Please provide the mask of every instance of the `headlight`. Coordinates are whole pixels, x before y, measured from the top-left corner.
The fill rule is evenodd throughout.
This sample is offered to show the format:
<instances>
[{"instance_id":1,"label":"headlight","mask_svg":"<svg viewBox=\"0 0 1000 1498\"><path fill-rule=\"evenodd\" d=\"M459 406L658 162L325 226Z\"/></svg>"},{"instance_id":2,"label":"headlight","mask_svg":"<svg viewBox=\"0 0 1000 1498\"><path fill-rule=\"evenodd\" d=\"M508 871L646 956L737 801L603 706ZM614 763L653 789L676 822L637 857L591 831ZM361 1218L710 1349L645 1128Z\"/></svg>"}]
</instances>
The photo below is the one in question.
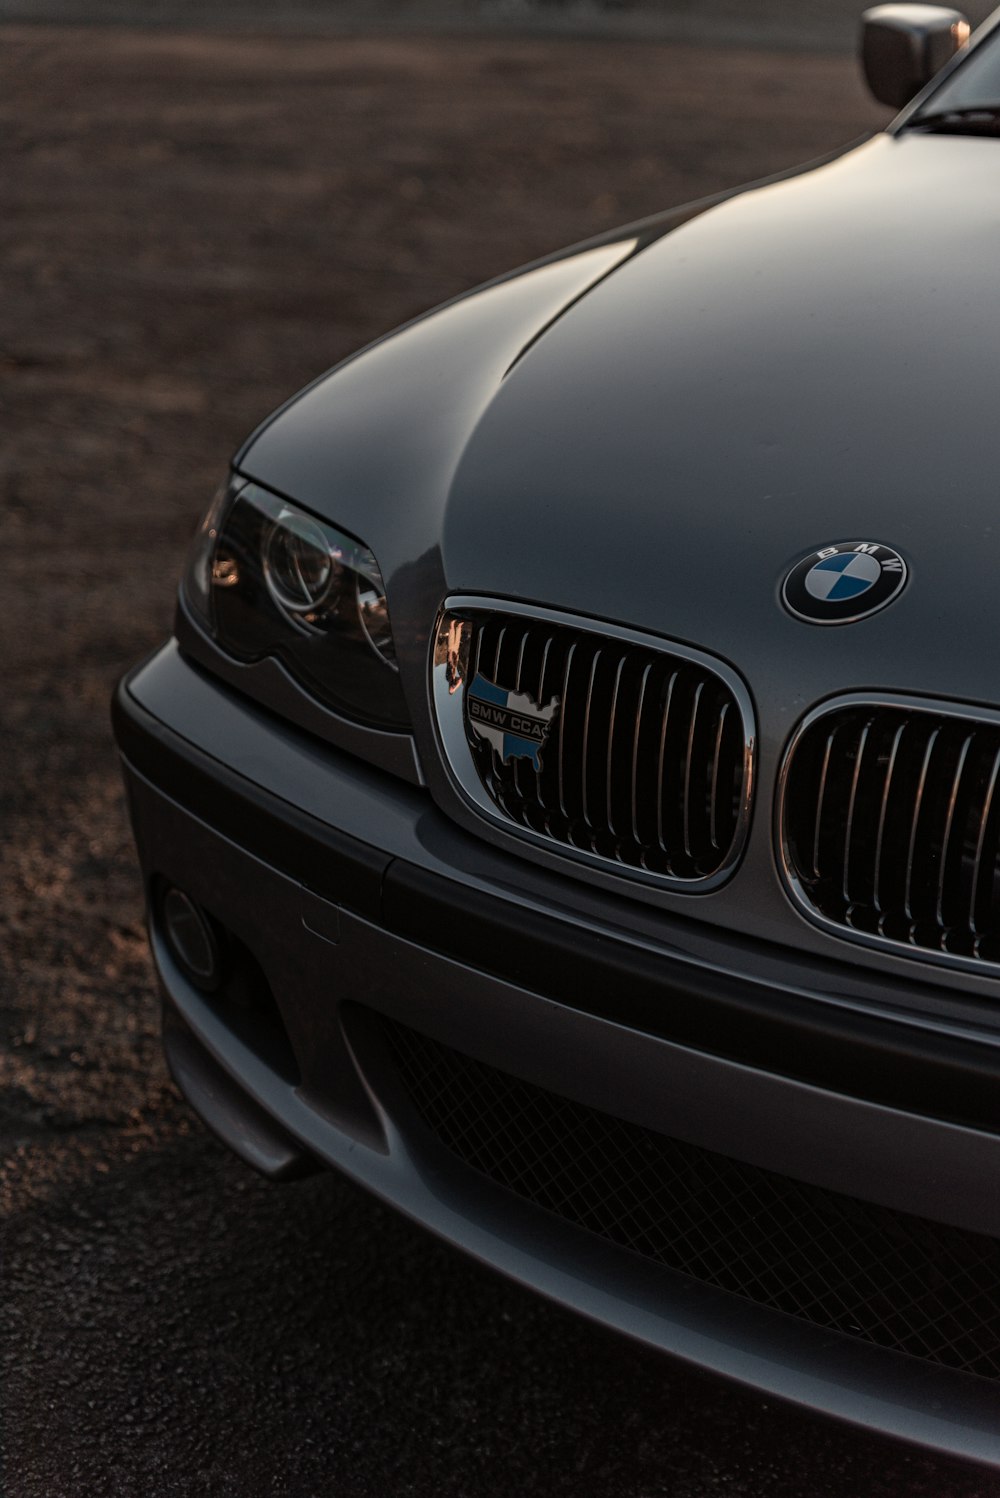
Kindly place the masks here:
<instances>
[{"instance_id":1,"label":"headlight","mask_svg":"<svg viewBox=\"0 0 1000 1498\"><path fill-rule=\"evenodd\" d=\"M409 720L399 680L383 579L373 553L363 543L257 485L236 483L217 495L199 531L184 584L184 598L201 623L227 653L247 664L274 656L312 694L336 710L383 727L405 727Z\"/></svg>"}]
</instances>

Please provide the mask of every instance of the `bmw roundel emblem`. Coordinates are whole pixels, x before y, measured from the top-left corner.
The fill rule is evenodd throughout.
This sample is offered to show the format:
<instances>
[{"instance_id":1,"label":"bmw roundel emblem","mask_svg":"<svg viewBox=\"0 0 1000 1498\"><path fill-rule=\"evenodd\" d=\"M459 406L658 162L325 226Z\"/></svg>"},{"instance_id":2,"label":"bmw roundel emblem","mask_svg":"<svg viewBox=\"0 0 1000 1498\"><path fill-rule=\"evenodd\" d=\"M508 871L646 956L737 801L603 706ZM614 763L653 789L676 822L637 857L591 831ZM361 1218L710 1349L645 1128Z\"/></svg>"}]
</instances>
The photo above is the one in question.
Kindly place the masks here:
<instances>
[{"instance_id":1,"label":"bmw roundel emblem","mask_svg":"<svg viewBox=\"0 0 1000 1498\"><path fill-rule=\"evenodd\" d=\"M818 624L841 624L855 621L884 607L898 595L907 580L907 567L902 557L892 547L869 541L852 541L827 546L804 557L786 575L782 589L782 598L789 611L799 619Z\"/></svg>"}]
</instances>

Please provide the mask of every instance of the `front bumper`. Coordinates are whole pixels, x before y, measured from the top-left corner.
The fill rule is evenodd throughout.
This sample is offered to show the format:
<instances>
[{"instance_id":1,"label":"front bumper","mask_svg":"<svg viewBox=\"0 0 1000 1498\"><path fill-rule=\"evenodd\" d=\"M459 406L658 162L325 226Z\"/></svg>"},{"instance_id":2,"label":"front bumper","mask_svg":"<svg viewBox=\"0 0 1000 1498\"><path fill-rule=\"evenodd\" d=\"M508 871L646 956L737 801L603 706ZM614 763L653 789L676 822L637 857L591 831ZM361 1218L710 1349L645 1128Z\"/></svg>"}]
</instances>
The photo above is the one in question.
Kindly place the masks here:
<instances>
[{"instance_id":1,"label":"front bumper","mask_svg":"<svg viewBox=\"0 0 1000 1498\"><path fill-rule=\"evenodd\" d=\"M185 890L222 925L266 1005L198 991L174 962L152 907L151 940L166 999L166 1047L175 1076L203 1118L252 1164L278 1178L320 1162L335 1166L464 1250L561 1303L649 1344L763 1390L939 1450L1000 1465L1000 1383L948 1370L764 1308L628 1251L501 1187L446 1148L417 1117L380 1030L382 1016L546 1093L756 1168L965 1231L1000 1239L1000 1126L995 1107L1000 1056L988 1030L931 1021L933 991L906 992L859 969L819 963L630 905L528 866L451 825L420 791L294 732L194 668L170 645L120 686L114 718L147 890L166 880Z\"/></svg>"}]
</instances>

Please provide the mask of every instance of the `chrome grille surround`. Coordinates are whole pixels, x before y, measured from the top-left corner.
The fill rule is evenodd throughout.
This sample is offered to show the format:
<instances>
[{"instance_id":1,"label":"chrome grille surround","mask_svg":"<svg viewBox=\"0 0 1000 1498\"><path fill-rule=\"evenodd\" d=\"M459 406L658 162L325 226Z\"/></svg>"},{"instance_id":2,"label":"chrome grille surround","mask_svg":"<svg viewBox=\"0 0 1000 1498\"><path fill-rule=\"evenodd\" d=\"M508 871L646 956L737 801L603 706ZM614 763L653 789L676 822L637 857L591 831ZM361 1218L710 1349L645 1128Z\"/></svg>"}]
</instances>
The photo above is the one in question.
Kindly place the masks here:
<instances>
[{"instance_id":1,"label":"chrome grille surround","mask_svg":"<svg viewBox=\"0 0 1000 1498\"><path fill-rule=\"evenodd\" d=\"M819 705L798 725L783 756L775 805L775 836L783 879L795 905L815 924L838 937L919 960L992 977L1000 976L1000 710L890 693L848 693Z\"/></svg>"},{"instance_id":2,"label":"chrome grille surround","mask_svg":"<svg viewBox=\"0 0 1000 1498\"><path fill-rule=\"evenodd\" d=\"M548 851L647 885L688 892L708 892L728 879L740 859L749 829L755 753L755 724L750 694L740 677L723 662L695 649L624 627L539 607L465 594L447 599L436 624L431 665L434 708L445 762L461 797L493 825ZM476 673L500 680L507 691L525 691L538 701L558 699L549 748L542 751L540 770L525 760L503 761L467 728L466 697ZM488 664L479 658L485 643L490 655Z\"/></svg>"}]
</instances>

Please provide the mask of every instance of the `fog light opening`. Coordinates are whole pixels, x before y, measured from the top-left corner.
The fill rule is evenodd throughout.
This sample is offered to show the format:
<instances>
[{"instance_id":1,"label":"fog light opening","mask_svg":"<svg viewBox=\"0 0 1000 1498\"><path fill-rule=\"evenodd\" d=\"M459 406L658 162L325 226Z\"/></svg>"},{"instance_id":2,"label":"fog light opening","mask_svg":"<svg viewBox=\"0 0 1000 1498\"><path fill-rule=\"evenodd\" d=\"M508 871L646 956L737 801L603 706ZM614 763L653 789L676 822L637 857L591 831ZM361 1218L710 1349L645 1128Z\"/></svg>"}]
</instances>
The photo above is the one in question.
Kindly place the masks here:
<instances>
[{"instance_id":1,"label":"fog light opening","mask_svg":"<svg viewBox=\"0 0 1000 1498\"><path fill-rule=\"evenodd\" d=\"M160 919L163 932L172 955L189 977L202 988L211 989L217 987L222 977L222 956L219 942L210 918L193 899L175 886L167 886L160 899Z\"/></svg>"}]
</instances>

